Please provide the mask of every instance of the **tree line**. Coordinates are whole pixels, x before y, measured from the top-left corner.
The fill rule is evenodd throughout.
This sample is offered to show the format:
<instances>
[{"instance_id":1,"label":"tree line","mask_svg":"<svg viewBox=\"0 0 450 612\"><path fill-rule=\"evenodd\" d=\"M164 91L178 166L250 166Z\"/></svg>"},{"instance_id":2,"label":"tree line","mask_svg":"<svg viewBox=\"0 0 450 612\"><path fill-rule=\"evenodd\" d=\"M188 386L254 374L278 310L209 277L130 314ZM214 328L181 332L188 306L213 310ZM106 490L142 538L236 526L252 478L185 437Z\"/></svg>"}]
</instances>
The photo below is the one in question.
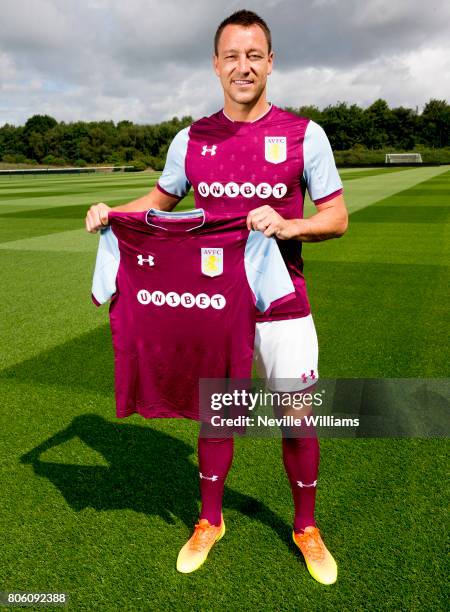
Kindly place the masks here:
<instances>
[{"instance_id":1,"label":"tree line","mask_svg":"<svg viewBox=\"0 0 450 612\"><path fill-rule=\"evenodd\" d=\"M135 124L126 120L116 123L109 121L73 122L69 123L61 122L47 115L33 115L22 127L6 124L0 127L0 159L7 163L26 163L54 165L72 165L81 166L103 164L132 164L141 169L149 166L155 169L162 169L169 144L178 131L193 122L192 117L188 116L150 125ZM321 110L315 106L306 106L286 109L296 114L307 117L319 123L325 130L337 157L349 158L355 155L367 159L382 159L384 152L445 149L450 146L450 105L444 100L431 99L424 107L420 114L417 109L401 107L391 109L384 100L380 99L364 109L355 104L339 102Z\"/></svg>"}]
</instances>

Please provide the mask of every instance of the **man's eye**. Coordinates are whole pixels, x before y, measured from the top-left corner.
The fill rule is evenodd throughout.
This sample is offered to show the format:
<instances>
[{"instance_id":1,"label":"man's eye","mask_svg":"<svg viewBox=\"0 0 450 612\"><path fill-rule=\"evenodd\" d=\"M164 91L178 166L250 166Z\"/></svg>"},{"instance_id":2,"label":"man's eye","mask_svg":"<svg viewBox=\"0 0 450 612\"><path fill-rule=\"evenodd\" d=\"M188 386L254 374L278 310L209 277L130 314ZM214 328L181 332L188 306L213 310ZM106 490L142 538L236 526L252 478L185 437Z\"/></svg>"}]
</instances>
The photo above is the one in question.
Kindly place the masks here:
<instances>
[{"instance_id":1,"label":"man's eye","mask_svg":"<svg viewBox=\"0 0 450 612\"><path fill-rule=\"evenodd\" d=\"M261 59L261 56L257 55L251 55L249 56L251 60L256 60Z\"/></svg>"}]
</instances>

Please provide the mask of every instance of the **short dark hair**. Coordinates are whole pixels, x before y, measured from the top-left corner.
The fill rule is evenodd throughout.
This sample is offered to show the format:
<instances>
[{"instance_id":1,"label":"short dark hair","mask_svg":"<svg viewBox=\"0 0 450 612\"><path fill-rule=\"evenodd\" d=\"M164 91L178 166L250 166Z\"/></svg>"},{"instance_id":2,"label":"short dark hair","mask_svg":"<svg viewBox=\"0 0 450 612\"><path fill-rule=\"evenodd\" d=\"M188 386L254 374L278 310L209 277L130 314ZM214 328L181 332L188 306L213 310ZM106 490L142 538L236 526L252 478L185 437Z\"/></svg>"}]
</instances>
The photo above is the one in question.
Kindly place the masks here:
<instances>
[{"instance_id":1,"label":"short dark hair","mask_svg":"<svg viewBox=\"0 0 450 612\"><path fill-rule=\"evenodd\" d=\"M264 31L268 46L268 52L270 53L272 49L271 33L266 23L262 18L252 11L243 9L235 12L220 23L215 34L214 41L214 50L216 57L218 54L218 43L223 30L228 25L239 25L245 27L249 27L253 25L257 25Z\"/></svg>"}]
</instances>

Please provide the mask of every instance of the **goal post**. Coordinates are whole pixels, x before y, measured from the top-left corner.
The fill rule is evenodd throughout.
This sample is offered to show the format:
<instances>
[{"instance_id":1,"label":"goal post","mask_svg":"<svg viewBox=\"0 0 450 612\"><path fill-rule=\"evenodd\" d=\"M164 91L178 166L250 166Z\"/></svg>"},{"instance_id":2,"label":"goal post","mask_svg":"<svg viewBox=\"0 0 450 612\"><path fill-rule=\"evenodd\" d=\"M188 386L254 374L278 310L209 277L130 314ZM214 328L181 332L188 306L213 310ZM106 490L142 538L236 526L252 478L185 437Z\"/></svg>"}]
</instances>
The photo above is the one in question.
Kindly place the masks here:
<instances>
[{"instance_id":1,"label":"goal post","mask_svg":"<svg viewBox=\"0 0 450 612\"><path fill-rule=\"evenodd\" d=\"M385 157L385 164L408 164L412 163L415 164L422 163L422 158L420 153L387 153Z\"/></svg>"}]
</instances>

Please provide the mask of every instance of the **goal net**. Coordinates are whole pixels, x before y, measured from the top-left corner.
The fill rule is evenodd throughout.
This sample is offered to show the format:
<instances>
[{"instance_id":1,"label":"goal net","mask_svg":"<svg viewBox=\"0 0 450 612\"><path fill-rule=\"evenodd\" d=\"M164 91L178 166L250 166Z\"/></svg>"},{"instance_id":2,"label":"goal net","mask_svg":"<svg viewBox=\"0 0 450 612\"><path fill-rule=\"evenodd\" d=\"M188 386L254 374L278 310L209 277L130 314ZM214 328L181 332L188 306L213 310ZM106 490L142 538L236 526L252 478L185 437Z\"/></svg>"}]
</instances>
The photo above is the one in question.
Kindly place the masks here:
<instances>
[{"instance_id":1,"label":"goal net","mask_svg":"<svg viewBox=\"0 0 450 612\"><path fill-rule=\"evenodd\" d=\"M405 164L412 163L416 164L417 163L422 163L422 158L420 153L388 153L385 157L385 164L394 163Z\"/></svg>"}]
</instances>

